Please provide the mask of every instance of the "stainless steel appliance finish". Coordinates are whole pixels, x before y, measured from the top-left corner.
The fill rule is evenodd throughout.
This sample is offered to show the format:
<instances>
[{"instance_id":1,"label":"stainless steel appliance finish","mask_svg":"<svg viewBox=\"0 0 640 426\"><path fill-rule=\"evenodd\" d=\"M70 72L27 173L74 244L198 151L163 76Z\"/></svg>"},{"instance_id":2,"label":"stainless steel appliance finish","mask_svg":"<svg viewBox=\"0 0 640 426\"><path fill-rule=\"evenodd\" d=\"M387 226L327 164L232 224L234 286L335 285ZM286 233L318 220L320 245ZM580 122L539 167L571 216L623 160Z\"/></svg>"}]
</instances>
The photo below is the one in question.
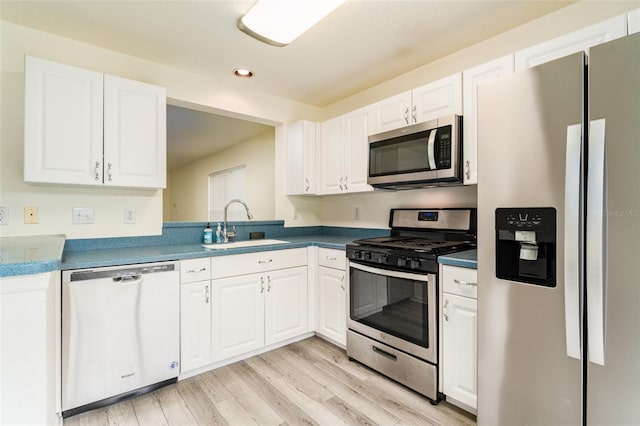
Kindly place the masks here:
<instances>
[{"instance_id":1,"label":"stainless steel appliance finish","mask_svg":"<svg viewBox=\"0 0 640 426\"><path fill-rule=\"evenodd\" d=\"M438 255L466 249L475 246L475 209L392 209L390 215L391 236L359 240L347 245L347 253L349 274L348 289L348 303L349 307L347 349L349 357L363 363L421 393L436 403L439 399L437 382L438 374L438 302L437 291Z\"/></svg>"},{"instance_id":2,"label":"stainless steel appliance finish","mask_svg":"<svg viewBox=\"0 0 640 426\"><path fill-rule=\"evenodd\" d=\"M479 181L478 186L479 231L478 236L478 317L479 361L478 420L479 425L548 425L552 424L621 425L640 424L640 285L636 285L640 276L640 192L637 173L640 156L640 33L590 48L588 66L581 52L479 87L478 100ZM555 208L557 215L556 287L543 287L496 277L496 232L494 226L495 210L502 207L525 208L533 206Z\"/></svg>"},{"instance_id":3,"label":"stainless steel appliance finish","mask_svg":"<svg viewBox=\"0 0 640 426\"><path fill-rule=\"evenodd\" d=\"M112 403L175 382L179 373L179 299L179 270L175 261L108 268L68 271L63 271L62 301L62 416L66 417Z\"/></svg>"},{"instance_id":4,"label":"stainless steel appliance finish","mask_svg":"<svg viewBox=\"0 0 640 426\"><path fill-rule=\"evenodd\" d=\"M461 184L461 154L462 116L452 115L386 132L369 136L369 167L367 183L377 188L394 189L410 189L429 186Z\"/></svg>"}]
</instances>

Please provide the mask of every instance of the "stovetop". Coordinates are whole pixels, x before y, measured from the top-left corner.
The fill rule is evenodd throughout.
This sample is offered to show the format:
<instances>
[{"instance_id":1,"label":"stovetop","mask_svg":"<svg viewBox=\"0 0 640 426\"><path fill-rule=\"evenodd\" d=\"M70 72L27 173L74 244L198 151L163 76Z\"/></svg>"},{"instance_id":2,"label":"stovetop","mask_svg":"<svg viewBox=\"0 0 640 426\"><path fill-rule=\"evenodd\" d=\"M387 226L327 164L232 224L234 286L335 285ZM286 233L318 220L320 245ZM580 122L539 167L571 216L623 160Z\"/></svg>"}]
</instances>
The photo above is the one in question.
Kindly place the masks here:
<instances>
[{"instance_id":1,"label":"stovetop","mask_svg":"<svg viewBox=\"0 0 640 426\"><path fill-rule=\"evenodd\" d=\"M347 258L351 261L373 265L379 268L436 274L438 270L437 256L474 248L476 240L476 220L475 209L392 209L390 215L391 236L385 237L361 239L347 245L346 250Z\"/></svg>"}]
</instances>

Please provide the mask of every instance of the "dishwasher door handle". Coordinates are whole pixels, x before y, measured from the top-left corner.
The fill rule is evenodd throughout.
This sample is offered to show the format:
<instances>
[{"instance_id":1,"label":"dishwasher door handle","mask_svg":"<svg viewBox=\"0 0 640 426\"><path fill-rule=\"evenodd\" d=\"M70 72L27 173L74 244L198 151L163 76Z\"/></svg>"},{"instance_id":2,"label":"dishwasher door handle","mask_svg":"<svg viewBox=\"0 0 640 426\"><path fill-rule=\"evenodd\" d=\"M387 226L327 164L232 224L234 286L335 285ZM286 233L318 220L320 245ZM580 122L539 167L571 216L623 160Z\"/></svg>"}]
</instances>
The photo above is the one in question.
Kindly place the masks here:
<instances>
[{"instance_id":1,"label":"dishwasher door handle","mask_svg":"<svg viewBox=\"0 0 640 426\"><path fill-rule=\"evenodd\" d=\"M142 280L142 274L136 274L132 275L124 275L112 278L113 282L125 284L133 284L134 282L138 282Z\"/></svg>"}]
</instances>

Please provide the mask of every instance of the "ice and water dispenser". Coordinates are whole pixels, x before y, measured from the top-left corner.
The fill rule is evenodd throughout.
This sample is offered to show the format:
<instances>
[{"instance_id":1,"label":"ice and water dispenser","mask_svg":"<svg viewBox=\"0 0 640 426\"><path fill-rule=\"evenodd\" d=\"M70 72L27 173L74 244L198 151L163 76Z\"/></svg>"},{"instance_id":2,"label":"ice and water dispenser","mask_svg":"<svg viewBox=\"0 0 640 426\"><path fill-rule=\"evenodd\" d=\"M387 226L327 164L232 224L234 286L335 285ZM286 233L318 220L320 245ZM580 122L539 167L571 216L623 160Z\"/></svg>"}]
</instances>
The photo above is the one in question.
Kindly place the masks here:
<instances>
[{"instance_id":1,"label":"ice and water dispenser","mask_svg":"<svg viewBox=\"0 0 640 426\"><path fill-rule=\"evenodd\" d=\"M548 287L556 287L556 208L498 208L495 213L496 243L496 277L502 279Z\"/></svg>"}]
</instances>

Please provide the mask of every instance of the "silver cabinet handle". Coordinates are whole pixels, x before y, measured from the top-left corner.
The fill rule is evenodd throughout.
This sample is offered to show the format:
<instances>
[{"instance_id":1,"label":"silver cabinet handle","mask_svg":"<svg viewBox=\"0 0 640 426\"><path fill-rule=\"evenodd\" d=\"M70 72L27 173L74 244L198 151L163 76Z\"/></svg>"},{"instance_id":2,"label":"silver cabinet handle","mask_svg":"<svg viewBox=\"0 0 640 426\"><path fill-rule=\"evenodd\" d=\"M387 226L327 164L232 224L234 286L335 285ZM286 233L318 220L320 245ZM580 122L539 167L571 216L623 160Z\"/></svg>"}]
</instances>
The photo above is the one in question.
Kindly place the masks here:
<instances>
[{"instance_id":1,"label":"silver cabinet handle","mask_svg":"<svg viewBox=\"0 0 640 426\"><path fill-rule=\"evenodd\" d=\"M404 119L407 125L408 123L409 125L409 110L408 106L405 110L404 115Z\"/></svg>"},{"instance_id":2,"label":"silver cabinet handle","mask_svg":"<svg viewBox=\"0 0 640 426\"><path fill-rule=\"evenodd\" d=\"M345 275L343 275L340 280L340 286L343 291L346 291L346 289L344 285Z\"/></svg>"},{"instance_id":3,"label":"silver cabinet handle","mask_svg":"<svg viewBox=\"0 0 640 426\"><path fill-rule=\"evenodd\" d=\"M208 305L210 298L210 293L208 284L205 288L205 294L206 302Z\"/></svg>"},{"instance_id":4,"label":"silver cabinet handle","mask_svg":"<svg viewBox=\"0 0 640 426\"><path fill-rule=\"evenodd\" d=\"M588 323L589 360L593 363L605 366L604 354L605 306L604 298L606 285L605 268L605 261L606 257L604 245L606 241L605 228L605 194L606 186L604 168L605 170L605 119L590 121L589 136L590 134L589 149L587 188L587 233L589 237L586 244L587 278L587 305Z\"/></svg>"},{"instance_id":5,"label":"silver cabinet handle","mask_svg":"<svg viewBox=\"0 0 640 426\"><path fill-rule=\"evenodd\" d=\"M348 190L348 176L345 176L344 183L345 190Z\"/></svg>"},{"instance_id":6,"label":"silver cabinet handle","mask_svg":"<svg viewBox=\"0 0 640 426\"><path fill-rule=\"evenodd\" d=\"M413 122L416 123L417 123L417 107L414 105L412 109L412 114Z\"/></svg>"},{"instance_id":7,"label":"silver cabinet handle","mask_svg":"<svg viewBox=\"0 0 640 426\"><path fill-rule=\"evenodd\" d=\"M270 276L267 277L268 283L267 291L270 292L271 288L271 280Z\"/></svg>"},{"instance_id":8,"label":"silver cabinet handle","mask_svg":"<svg viewBox=\"0 0 640 426\"><path fill-rule=\"evenodd\" d=\"M112 180L112 164L110 161L107 165L108 181L111 182Z\"/></svg>"},{"instance_id":9,"label":"silver cabinet handle","mask_svg":"<svg viewBox=\"0 0 640 426\"><path fill-rule=\"evenodd\" d=\"M581 220L580 201L582 186L581 156L582 130L581 124L567 126L566 149L565 200L564 235L565 239L564 248L564 279L565 283L564 292L566 343L567 356L577 359L581 359L580 302L580 294L582 265L580 259L581 248L580 237L582 226Z\"/></svg>"},{"instance_id":10,"label":"silver cabinet handle","mask_svg":"<svg viewBox=\"0 0 640 426\"><path fill-rule=\"evenodd\" d=\"M271 257L270 259L264 260L259 260L258 263L261 264L268 264L272 262L272 261Z\"/></svg>"},{"instance_id":11,"label":"silver cabinet handle","mask_svg":"<svg viewBox=\"0 0 640 426\"><path fill-rule=\"evenodd\" d=\"M192 269L185 271L188 273L197 273L206 271L207 268L206 267L202 267L202 268L198 270Z\"/></svg>"},{"instance_id":12,"label":"silver cabinet handle","mask_svg":"<svg viewBox=\"0 0 640 426\"><path fill-rule=\"evenodd\" d=\"M340 179L340 184L339 184L341 191L344 190L343 186L343 182L344 178L342 176Z\"/></svg>"},{"instance_id":13,"label":"silver cabinet handle","mask_svg":"<svg viewBox=\"0 0 640 426\"><path fill-rule=\"evenodd\" d=\"M305 178L306 185L305 192L308 192L310 188L310 183L308 178Z\"/></svg>"},{"instance_id":14,"label":"silver cabinet handle","mask_svg":"<svg viewBox=\"0 0 640 426\"><path fill-rule=\"evenodd\" d=\"M264 277L259 278L261 279L261 293L264 293L265 286L264 285Z\"/></svg>"},{"instance_id":15,"label":"silver cabinet handle","mask_svg":"<svg viewBox=\"0 0 640 426\"><path fill-rule=\"evenodd\" d=\"M477 282L471 282L454 279L454 283L459 285L466 286L473 286L473 287L477 286Z\"/></svg>"},{"instance_id":16,"label":"silver cabinet handle","mask_svg":"<svg viewBox=\"0 0 640 426\"><path fill-rule=\"evenodd\" d=\"M469 180L471 179L471 169L470 162L468 159L465 163L465 175L468 181Z\"/></svg>"},{"instance_id":17,"label":"silver cabinet handle","mask_svg":"<svg viewBox=\"0 0 640 426\"><path fill-rule=\"evenodd\" d=\"M445 320L445 321L449 321L448 310L449 299L445 299L444 303L443 312L443 316Z\"/></svg>"},{"instance_id":18,"label":"silver cabinet handle","mask_svg":"<svg viewBox=\"0 0 640 426\"><path fill-rule=\"evenodd\" d=\"M99 181L100 179L100 163L101 162L97 161L95 163L95 181Z\"/></svg>"},{"instance_id":19,"label":"silver cabinet handle","mask_svg":"<svg viewBox=\"0 0 640 426\"><path fill-rule=\"evenodd\" d=\"M326 259L330 261L336 261L337 259L337 257L326 256Z\"/></svg>"}]
</instances>

